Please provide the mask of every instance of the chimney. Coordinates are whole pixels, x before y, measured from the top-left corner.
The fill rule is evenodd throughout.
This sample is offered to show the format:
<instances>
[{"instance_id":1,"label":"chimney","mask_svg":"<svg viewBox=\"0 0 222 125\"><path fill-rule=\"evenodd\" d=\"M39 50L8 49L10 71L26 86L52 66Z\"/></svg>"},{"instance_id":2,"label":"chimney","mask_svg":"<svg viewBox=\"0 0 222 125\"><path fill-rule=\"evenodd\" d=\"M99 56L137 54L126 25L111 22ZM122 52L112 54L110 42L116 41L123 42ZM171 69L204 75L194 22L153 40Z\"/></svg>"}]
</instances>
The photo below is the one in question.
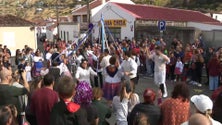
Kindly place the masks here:
<instances>
[{"instance_id":1,"label":"chimney","mask_svg":"<svg viewBox=\"0 0 222 125\"><path fill-rule=\"evenodd\" d=\"M105 4L106 2L106 0L102 0L102 4Z\"/></svg>"}]
</instances>

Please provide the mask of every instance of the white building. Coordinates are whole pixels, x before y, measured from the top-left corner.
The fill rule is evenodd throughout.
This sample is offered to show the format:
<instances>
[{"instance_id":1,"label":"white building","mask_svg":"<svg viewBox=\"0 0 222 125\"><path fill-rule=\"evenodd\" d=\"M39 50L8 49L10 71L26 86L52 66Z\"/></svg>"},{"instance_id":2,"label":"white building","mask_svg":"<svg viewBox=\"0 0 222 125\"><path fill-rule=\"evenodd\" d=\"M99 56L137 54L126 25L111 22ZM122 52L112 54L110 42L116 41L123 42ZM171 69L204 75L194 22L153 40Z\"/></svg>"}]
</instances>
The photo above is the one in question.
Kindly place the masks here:
<instances>
[{"instance_id":1,"label":"white building","mask_svg":"<svg viewBox=\"0 0 222 125\"><path fill-rule=\"evenodd\" d=\"M60 37L62 40L69 41L77 41L79 37L80 33L80 28L79 24L78 24L71 22L63 22L65 23L60 23L59 27Z\"/></svg>"},{"instance_id":2,"label":"white building","mask_svg":"<svg viewBox=\"0 0 222 125\"><path fill-rule=\"evenodd\" d=\"M36 20L32 21L35 23L35 31L37 38L37 42L42 42L43 39L46 38L46 32L47 30L46 25L47 21L42 19L38 20Z\"/></svg>"},{"instance_id":3,"label":"white building","mask_svg":"<svg viewBox=\"0 0 222 125\"><path fill-rule=\"evenodd\" d=\"M148 38L160 37L160 30L158 26L158 21L165 21L165 29L162 34L162 36L166 41L170 43L173 39L173 38L177 38L185 42L193 42L193 40L199 36L201 32L207 31L222 30L222 23L212 18L207 16L200 12L196 11L179 9L162 7L145 5L128 4L109 2L105 3L102 7L97 13L92 16L92 23L96 26L93 33L93 36L95 39L99 37L100 24L101 16L102 15L106 25L111 32L112 36L116 39L123 39L126 37L130 39L134 38L138 40Z\"/></svg>"},{"instance_id":4,"label":"white building","mask_svg":"<svg viewBox=\"0 0 222 125\"><path fill-rule=\"evenodd\" d=\"M213 18L221 22L222 22L222 14L220 13L213 13L212 15L212 19Z\"/></svg>"},{"instance_id":5,"label":"white building","mask_svg":"<svg viewBox=\"0 0 222 125\"><path fill-rule=\"evenodd\" d=\"M60 26L60 24L63 24L68 22L72 22L72 15L71 17L69 16L60 16L58 21L58 25L57 23L57 20L52 18L49 18L46 24L46 39L48 39L50 41L54 41L58 34L58 26ZM59 37L61 37L62 34L59 33Z\"/></svg>"},{"instance_id":6,"label":"white building","mask_svg":"<svg viewBox=\"0 0 222 125\"><path fill-rule=\"evenodd\" d=\"M47 23L46 26L46 39L50 41L53 41L54 40L54 36L57 35L57 24L54 22L49 22L51 23Z\"/></svg>"},{"instance_id":7,"label":"white building","mask_svg":"<svg viewBox=\"0 0 222 125\"><path fill-rule=\"evenodd\" d=\"M220 23L209 23L205 22L207 23L192 22L188 22L187 25L189 27L195 27L195 28L200 30L203 31L209 31L218 30L222 30L222 24Z\"/></svg>"},{"instance_id":8,"label":"white building","mask_svg":"<svg viewBox=\"0 0 222 125\"><path fill-rule=\"evenodd\" d=\"M39 26L35 27L36 32L39 34L46 34L46 26Z\"/></svg>"},{"instance_id":9,"label":"white building","mask_svg":"<svg viewBox=\"0 0 222 125\"><path fill-rule=\"evenodd\" d=\"M115 4L111 2L109 2L98 11L92 18L92 22L95 26L94 32L93 35L94 38L98 38L99 36L100 27L99 23L101 19L101 15L102 15L106 26L109 27L110 32L112 33L114 38L124 39L125 37L130 38L130 39L134 37L134 32L135 34L134 27L134 23L136 20L136 18L132 15L126 11L125 11L117 6L115 6Z\"/></svg>"},{"instance_id":10,"label":"white building","mask_svg":"<svg viewBox=\"0 0 222 125\"><path fill-rule=\"evenodd\" d=\"M23 49L25 44L26 45L27 45L35 50L37 47L37 41L35 28L33 23L24 19L11 15L1 15L0 18L0 44L5 45L11 50L12 57L13 56L15 56L15 53L17 49Z\"/></svg>"},{"instance_id":11,"label":"white building","mask_svg":"<svg viewBox=\"0 0 222 125\"><path fill-rule=\"evenodd\" d=\"M222 31L222 23L215 19L211 17L207 16L200 12L196 11L180 9L162 7L145 5L139 5L134 3L130 0L95 0L90 3L91 24L92 22L94 25L93 34L93 38L96 39L100 37L101 23L100 25L101 15L102 15L106 26L109 30L106 29L109 39L113 37L115 39L123 39L126 37L129 39L136 38L134 39L141 40L147 38L163 37L169 44L174 39L172 38L177 38L185 42L192 42L202 33L207 31L205 39L210 32L215 32L216 29L217 33L210 36L214 36L211 41L219 40L222 35L217 31ZM81 33L85 32L88 28L87 17L87 9L86 5L85 5L77 9L72 12L73 18L73 22L80 23L80 31ZM159 21L165 21L165 29L161 34L158 25ZM220 18L217 14L217 19L221 19Z\"/></svg>"},{"instance_id":12,"label":"white building","mask_svg":"<svg viewBox=\"0 0 222 125\"><path fill-rule=\"evenodd\" d=\"M80 29L81 33L85 32L88 28L87 15L87 7L88 6L84 5L83 6L73 10L72 12L73 18L73 22L76 23L80 23ZM91 18L91 20L93 16L97 14L97 12L101 10L104 5L108 2L127 3L125 4L133 4L135 3L130 0L95 0L89 3L89 5Z\"/></svg>"}]
</instances>

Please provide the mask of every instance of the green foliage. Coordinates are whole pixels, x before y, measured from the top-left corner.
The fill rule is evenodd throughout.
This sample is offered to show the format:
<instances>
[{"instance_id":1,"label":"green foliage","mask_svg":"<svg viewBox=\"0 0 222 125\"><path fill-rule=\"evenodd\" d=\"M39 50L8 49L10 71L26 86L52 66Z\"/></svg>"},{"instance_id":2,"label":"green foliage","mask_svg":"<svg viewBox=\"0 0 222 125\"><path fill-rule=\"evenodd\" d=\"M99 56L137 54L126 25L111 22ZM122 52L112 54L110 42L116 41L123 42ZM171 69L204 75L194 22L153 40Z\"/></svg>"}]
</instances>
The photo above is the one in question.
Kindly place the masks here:
<instances>
[{"instance_id":1,"label":"green foliage","mask_svg":"<svg viewBox=\"0 0 222 125\"><path fill-rule=\"evenodd\" d=\"M45 19L49 17L56 17L56 0L0 0L0 7L1 9L0 14L9 14L18 16L26 19L31 20L37 17L40 17ZM71 14L72 8L73 10L74 5L79 4L79 3L75 2L78 0L58 0L58 5L60 6L59 11L59 15L62 16ZM42 8L42 11L40 12L35 11L39 8Z\"/></svg>"},{"instance_id":2,"label":"green foliage","mask_svg":"<svg viewBox=\"0 0 222 125\"><path fill-rule=\"evenodd\" d=\"M171 0L155 0L154 3L154 5L160 6L164 6L168 4L170 1Z\"/></svg>"},{"instance_id":3,"label":"green foliage","mask_svg":"<svg viewBox=\"0 0 222 125\"><path fill-rule=\"evenodd\" d=\"M222 10L222 1L220 0L132 0L135 2L141 4L145 4L161 6L177 8L189 9L194 10L205 12L221 12Z\"/></svg>"},{"instance_id":4,"label":"green foliage","mask_svg":"<svg viewBox=\"0 0 222 125\"><path fill-rule=\"evenodd\" d=\"M50 17L56 17L56 9L55 11L56 0L0 0L0 14L10 14L19 16L30 20L37 17L47 18ZM221 12L222 10L222 0L131 0L139 4L147 4L152 5L169 7L178 8L188 9L195 10L203 12ZM87 1L93 1L91 0L82 0L82 2L80 2L76 0L58 0L58 4L61 6L65 6L64 8L60 8L59 11L59 15L62 16L69 14L70 14L73 8L76 4L86 4ZM37 13L35 12L36 8L43 8L43 11L39 13L40 12Z\"/></svg>"},{"instance_id":5,"label":"green foliage","mask_svg":"<svg viewBox=\"0 0 222 125\"><path fill-rule=\"evenodd\" d=\"M169 3L170 0L133 0L135 3L142 4L156 5L159 6L164 6Z\"/></svg>"}]
</instances>

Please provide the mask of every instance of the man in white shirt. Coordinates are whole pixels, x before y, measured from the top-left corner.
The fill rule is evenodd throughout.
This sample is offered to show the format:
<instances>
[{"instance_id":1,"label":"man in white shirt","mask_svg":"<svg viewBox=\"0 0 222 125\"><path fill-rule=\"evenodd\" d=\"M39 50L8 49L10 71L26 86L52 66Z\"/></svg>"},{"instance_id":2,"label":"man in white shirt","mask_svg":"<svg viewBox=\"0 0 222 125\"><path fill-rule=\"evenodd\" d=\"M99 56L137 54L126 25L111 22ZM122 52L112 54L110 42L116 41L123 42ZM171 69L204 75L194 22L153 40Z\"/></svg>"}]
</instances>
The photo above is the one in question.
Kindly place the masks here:
<instances>
[{"instance_id":1,"label":"man in white shirt","mask_svg":"<svg viewBox=\"0 0 222 125\"><path fill-rule=\"evenodd\" d=\"M80 66L81 62L84 58L82 54L81 55L80 50L77 50L75 54L75 57L74 57L76 61L77 67Z\"/></svg>"},{"instance_id":2,"label":"man in white shirt","mask_svg":"<svg viewBox=\"0 0 222 125\"><path fill-rule=\"evenodd\" d=\"M100 68L102 72L102 74L103 76L105 72L106 67L110 65L109 61L111 57L111 55L109 55L109 51L110 50L106 49L104 51L104 56L101 61L100 64ZM101 81L100 82L102 87L104 85L102 84L105 78L104 79L104 75L103 77Z\"/></svg>"},{"instance_id":3,"label":"man in white shirt","mask_svg":"<svg viewBox=\"0 0 222 125\"><path fill-rule=\"evenodd\" d=\"M137 81L137 70L138 66L136 62L135 63L134 59L131 58L131 53L128 51L126 51L123 56L124 60L121 65L121 68L123 73L126 80L130 80L133 84L133 88L135 88L135 85L134 85Z\"/></svg>"},{"instance_id":4,"label":"man in white shirt","mask_svg":"<svg viewBox=\"0 0 222 125\"><path fill-rule=\"evenodd\" d=\"M139 79L139 75L138 71L140 70L140 63L141 65L140 60L138 54L134 51L132 51L132 58L137 64L137 79L135 83L136 84L138 84Z\"/></svg>"},{"instance_id":5,"label":"man in white shirt","mask_svg":"<svg viewBox=\"0 0 222 125\"><path fill-rule=\"evenodd\" d=\"M106 49L104 51L104 56L101 61L100 64L100 65L103 70L108 66L110 65L109 60L111 57L111 55L109 55L109 51L110 50Z\"/></svg>"},{"instance_id":6,"label":"man in white shirt","mask_svg":"<svg viewBox=\"0 0 222 125\"><path fill-rule=\"evenodd\" d=\"M166 64L170 62L170 59L165 55L161 52L161 48L160 47L156 47L155 49L155 53L151 55L152 54L148 54L148 57L153 60L155 64L154 71L154 79L155 85L156 83L159 87L163 95L163 97L167 97L168 93L167 95L167 90L165 82L166 80Z\"/></svg>"}]
</instances>

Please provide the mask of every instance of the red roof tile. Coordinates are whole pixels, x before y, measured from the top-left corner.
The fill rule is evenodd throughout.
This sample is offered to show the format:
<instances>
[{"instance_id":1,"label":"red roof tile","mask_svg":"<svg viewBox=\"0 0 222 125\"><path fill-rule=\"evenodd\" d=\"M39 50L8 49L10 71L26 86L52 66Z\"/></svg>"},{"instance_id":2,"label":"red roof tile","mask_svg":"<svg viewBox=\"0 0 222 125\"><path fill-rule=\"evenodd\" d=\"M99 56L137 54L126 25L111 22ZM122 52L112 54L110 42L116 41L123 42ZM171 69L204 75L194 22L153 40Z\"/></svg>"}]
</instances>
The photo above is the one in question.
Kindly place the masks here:
<instances>
[{"instance_id":1,"label":"red roof tile","mask_svg":"<svg viewBox=\"0 0 222 125\"><path fill-rule=\"evenodd\" d=\"M18 17L11 15L0 15L0 26L31 26L35 24L31 22L26 20L19 17Z\"/></svg>"},{"instance_id":2,"label":"red roof tile","mask_svg":"<svg viewBox=\"0 0 222 125\"><path fill-rule=\"evenodd\" d=\"M38 26L46 26L46 23L49 22L41 18L37 19L31 21L36 24Z\"/></svg>"},{"instance_id":3,"label":"red roof tile","mask_svg":"<svg viewBox=\"0 0 222 125\"><path fill-rule=\"evenodd\" d=\"M220 22L216 20L203 14L203 13L197 11L187 10L172 8L160 7L156 6L142 5L127 4L117 3L113 3L131 14L138 19L147 20L161 20L186 22L188 21L195 22L211 22L218 23Z\"/></svg>"},{"instance_id":4,"label":"red roof tile","mask_svg":"<svg viewBox=\"0 0 222 125\"><path fill-rule=\"evenodd\" d=\"M222 23L220 22L203 22L204 24L215 25L222 26Z\"/></svg>"},{"instance_id":5,"label":"red roof tile","mask_svg":"<svg viewBox=\"0 0 222 125\"><path fill-rule=\"evenodd\" d=\"M59 20L59 22L68 22L68 17L61 17L60 15Z\"/></svg>"},{"instance_id":6,"label":"red roof tile","mask_svg":"<svg viewBox=\"0 0 222 125\"><path fill-rule=\"evenodd\" d=\"M102 0L95 0L91 2L90 1L89 8L92 9L93 9L101 5L102 4ZM87 13L87 6L85 5L73 11L73 13ZM109 0L106 0L107 3Z\"/></svg>"}]
</instances>

